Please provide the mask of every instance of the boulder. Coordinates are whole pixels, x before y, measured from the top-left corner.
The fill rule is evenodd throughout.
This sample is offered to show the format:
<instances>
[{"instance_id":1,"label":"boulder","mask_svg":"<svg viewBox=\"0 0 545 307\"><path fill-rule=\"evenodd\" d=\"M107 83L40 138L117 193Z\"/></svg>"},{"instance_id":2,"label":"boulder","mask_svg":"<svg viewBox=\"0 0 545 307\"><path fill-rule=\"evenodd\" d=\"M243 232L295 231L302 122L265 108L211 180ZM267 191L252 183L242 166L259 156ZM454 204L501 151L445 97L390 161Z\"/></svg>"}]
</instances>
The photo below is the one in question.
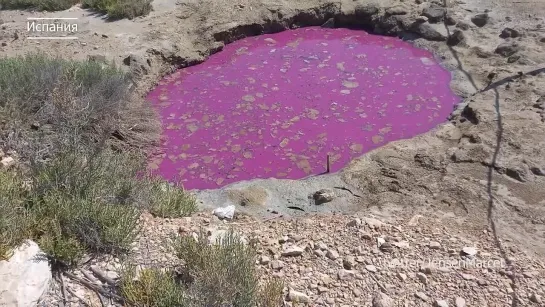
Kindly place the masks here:
<instances>
[{"instance_id":1,"label":"boulder","mask_svg":"<svg viewBox=\"0 0 545 307\"><path fill-rule=\"evenodd\" d=\"M52 276L48 260L44 257L43 253L35 242L28 240L16 249L8 260L0 261L0 305L3 306L25 307L36 306L42 296L49 286Z\"/></svg>"}]
</instances>

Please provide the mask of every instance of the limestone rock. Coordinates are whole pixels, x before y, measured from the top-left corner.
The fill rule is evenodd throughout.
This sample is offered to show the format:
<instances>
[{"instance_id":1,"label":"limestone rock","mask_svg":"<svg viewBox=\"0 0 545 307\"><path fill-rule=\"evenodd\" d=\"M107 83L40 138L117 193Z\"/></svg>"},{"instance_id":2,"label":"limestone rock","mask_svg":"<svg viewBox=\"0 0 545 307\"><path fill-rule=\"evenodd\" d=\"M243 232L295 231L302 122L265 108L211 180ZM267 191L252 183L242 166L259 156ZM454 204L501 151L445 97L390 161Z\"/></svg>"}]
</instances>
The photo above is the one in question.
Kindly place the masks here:
<instances>
[{"instance_id":1,"label":"limestone rock","mask_svg":"<svg viewBox=\"0 0 545 307\"><path fill-rule=\"evenodd\" d=\"M28 240L15 250L9 260L0 261L0 301L3 306L19 306L23 307L30 306L36 306L41 297L47 289L51 280L52 276L48 261L43 257L42 252L35 242Z\"/></svg>"},{"instance_id":2,"label":"limestone rock","mask_svg":"<svg viewBox=\"0 0 545 307\"><path fill-rule=\"evenodd\" d=\"M435 306L438 307L447 307L449 306L447 301L445 300L436 300L435 302Z\"/></svg>"},{"instance_id":3,"label":"limestone rock","mask_svg":"<svg viewBox=\"0 0 545 307\"><path fill-rule=\"evenodd\" d=\"M1 167L7 168L13 166L15 164L15 160L12 157L8 156L3 158L0 160Z\"/></svg>"}]
</instances>

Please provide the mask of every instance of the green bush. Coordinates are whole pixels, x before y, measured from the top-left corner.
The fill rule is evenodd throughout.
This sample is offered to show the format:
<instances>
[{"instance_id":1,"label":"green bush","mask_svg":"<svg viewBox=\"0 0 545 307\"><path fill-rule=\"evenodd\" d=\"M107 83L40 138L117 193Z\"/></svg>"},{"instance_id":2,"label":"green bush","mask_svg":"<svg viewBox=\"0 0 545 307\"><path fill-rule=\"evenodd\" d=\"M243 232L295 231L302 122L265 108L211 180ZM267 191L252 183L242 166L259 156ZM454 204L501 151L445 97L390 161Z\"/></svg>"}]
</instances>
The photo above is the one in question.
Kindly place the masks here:
<instances>
[{"instance_id":1,"label":"green bush","mask_svg":"<svg viewBox=\"0 0 545 307\"><path fill-rule=\"evenodd\" d=\"M159 179L150 178L149 182L150 184L150 203L149 212L156 216L168 218L174 218L188 216L197 211L196 200L194 196L184 191L182 187L173 186Z\"/></svg>"},{"instance_id":2,"label":"green bush","mask_svg":"<svg viewBox=\"0 0 545 307\"><path fill-rule=\"evenodd\" d=\"M183 288L177 281L173 273L162 271L158 269L142 269L138 275L134 267L130 267L123 272L120 284L120 292L129 306L148 307L182 307L187 306L186 301L185 292Z\"/></svg>"},{"instance_id":3,"label":"green bush","mask_svg":"<svg viewBox=\"0 0 545 307\"><path fill-rule=\"evenodd\" d=\"M195 200L184 191L164 184L161 180L145 175L145 149L157 139L159 122L150 105L134 97L130 91L131 81L129 76L116 68L93 62L79 62L47 58L41 54L15 58L0 58L0 122L5 126L0 131L0 148L16 151L20 162L18 170L0 173L0 255L5 255L25 238L33 238L50 257L67 265L74 265L83 253L120 253L126 251L137 235L140 210L147 209L161 216L186 216L196 211ZM25 186L22 178L28 178Z\"/></svg>"},{"instance_id":4,"label":"green bush","mask_svg":"<svg viewBox=\"0 0 545 307\"><path fill-rule=\"evenodd\" d=\"M84 8L88 8L108 15L108 17L114 19L127 18L132 19L139 16L144 16L148 14L152 11L152 0L76 0L0 0L0 9L33 9L43 11L60 11L68 9L77 4L82 3Z\"/></svg>"},{"instance_id":5,"label":"green bush","mask_svg":"<svg viewBox=\"0 0 545 307\"><path fill-rule=\"evenodd\" d=\"M140 16L144 16L150 13L152 9L152 0L83 0L83 5L84 7L93 9L103 13L107 14L109 18L117 19L120 18L127 18L131 19Z\"/></svg>"},{"instance_id":6,"label":"green bush","mask_svg":"<svg viewBox=\"0 0 545 307\"><path fill-rule=\"evenodd\" d=\"M28 231L28 224L29 220L25 218L24 200L25 198L23 184L22 180L14 173L0 170L0 260L9 258L11 249L19 244L29 236Z\"/></svg>"},{"instance_id":7,"label":"green bush","mask_svg":"<svg viewBox=\"0 0 545 307\"><path fill-rule=\"evenodd\" d=\"M79 0L0 0L0 8L5 9L32 9L50 11L59 11L68 9L79 2Z\"/></svg>"},{"instance_id":8,"label":"green bush","mask_svg":"<svg viewBox=\"0 0 545 307\"><path fill-rule=\"evenodd\" d=\"M268 283L262 288L259 284L259 276L255 266L256 254L253 248L244 244L238 236L231 230L226 235L219 238L215 244L208 244L208 239L205 233L201 232L197 241L191 236L180 237L174 245L177 256L184 262L185 268L193 281L188 288L189 306L201 307L206 306L277 306L282 300L282 291L283 285L277 282Z\"/></svg>"}]
</instances>

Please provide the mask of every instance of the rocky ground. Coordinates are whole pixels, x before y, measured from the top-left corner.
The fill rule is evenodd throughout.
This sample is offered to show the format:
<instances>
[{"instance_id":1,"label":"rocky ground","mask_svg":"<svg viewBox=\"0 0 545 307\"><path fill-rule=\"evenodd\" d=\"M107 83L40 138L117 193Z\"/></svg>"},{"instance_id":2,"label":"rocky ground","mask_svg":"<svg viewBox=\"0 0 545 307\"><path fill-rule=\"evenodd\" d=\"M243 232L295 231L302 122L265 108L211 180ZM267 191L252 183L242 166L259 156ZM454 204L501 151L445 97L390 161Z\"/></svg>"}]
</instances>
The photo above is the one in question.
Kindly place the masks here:
<instances>
[{"instance_id":1,"label":"rocky ground","mask_svg":"<svg viewBox=\"0 0 545 307\"><path fill-rule=\"evenodd\" d=\"M284 1L252 0L214 1L162 0L154 2L155 11L143 18L108 22L78 7L59 13L0 11L0 51L3 56L39 51L68 58L114 61L139 75L138 90L144 94L165 74L175 69L200 62L227 43L245 36L303 26L329 24L364 28L379 34L397 35L434 52L453 73L452 89L464 99L448 122L421 136L388 144L355 160L339 173L298 180L259 180L232 185L220 190L196 192L204 210L234 202L238 211L253 215L258 222L238 221L236 226L246 235L257 234L263 254L260 267L271 274L282 275L289 280L293 295L305 295L313 306L370 306L378 292L394 300L389 306L427 306L444 299L453 307L462 297L468 306L514 306L513 297L517 297L518 306L542 306L545 243L545 1L466 0L462 1L389 0L385 1L319 0ZM79 17L78 41L26 41L26 17ZM401 267L387 267L391 260L459 259L463 247L476 247L478 258L503 260L504 267L479 269ZM145 235L160 241L165 232L200 225L205 218L214 225L213 215L180 221L147 219ZM148 244L135 248L135 259L169 262L168 253ZM373 214L389 226L372 229L364 222L356 227L345 226L356 218L332 213L363 214L361 221ZM330 202L316 206L312 194L324 188L333 196ZM292 244L303 249L301 257L282 257L280 252ZM425 216L416 226L408 226L413 214ZM380 248L377 238L382 236L390 248ZM271 243L284 237L288 235L287 244ZM99 263L106 270L115 268ZM308 213L323 213L319 217Z\"/></svg>"}]
</instances>

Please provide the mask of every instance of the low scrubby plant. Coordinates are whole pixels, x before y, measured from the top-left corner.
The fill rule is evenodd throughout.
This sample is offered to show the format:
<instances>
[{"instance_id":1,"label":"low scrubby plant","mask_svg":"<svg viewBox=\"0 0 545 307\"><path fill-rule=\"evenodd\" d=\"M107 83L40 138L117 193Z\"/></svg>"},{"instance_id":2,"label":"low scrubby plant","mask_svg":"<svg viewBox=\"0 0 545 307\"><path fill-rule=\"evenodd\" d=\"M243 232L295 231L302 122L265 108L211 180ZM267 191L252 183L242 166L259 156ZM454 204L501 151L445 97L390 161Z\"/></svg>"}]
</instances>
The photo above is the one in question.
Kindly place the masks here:
<instances>
[{"instance_id":1,"label":"low scrubby plant","mask_svg":"<svg viewBox=\"0 0 545 307\"><path fill-rule=\"evenodd\" d=\"M83 6L89 8L94 9L100 12L107 14L109 18L127 18L131 19L140 16L144 16L150 13L152 9L152 0L83 0Z\"/></svg>"},{"instance_id":2,"label":"low scrubby plant","mask_svg":"<svg viewBox=\"0 0 545 307\"><path fill-rule=\"evenodd\" d=\"M174 186L167 183L163 180L156 178L148 178L150 190L149 199L150 199L149 210L153 215L166 218L175 218L188 216L197 211L196 200L194 196L184 191L183 187Z\"/></svg>"},{"instance_id":3,"label":"low scrubby plant","mask_svg":"<svg viewBox=\"0 0 545 307\"><path fill-rule=\"evenodd\" d=\"M151 268L146 268L137 273L135 267L128 267L122 274L120 285L120 293L129 306L146 307L183 307L188 306L186 303L186 294L183 287L179 283L176 278L174 273L169 271Z\"/></svg>"},{"instance_id":4,"label":"low scrubby plant","mask_svg":"<svg viewBox=\"0 0 545 307\"><path fill-rule=\"evenodd\" d=\"M12 248L18 245L29 236L28 231L28 225L29 221L26 217L25 207L25 191L23 187L23 181L15 173L2 170L0 170L0 261L9 258Z\"/></svg>"},{"instance_id":5,"label":"low scrubby plant","mask_svg":"<svg viewBox=\"0 0 545 307\"><path fill-rule=\"evenodd\" d=\"M35 54L16 58L0 58L0 126L0 147L17 152L19 163L17 169L2 171L0 193L0 254L5 255L23 239L30 238L35 239L51 259L66 265L74 265L83 253L119 253L127 250L137 234L141 209L147 209L161 216L186 216L196 211L195 200L184 191L145 174L145 155L143 150L152 144L157 137L159 123L150 106L131 95L132 82L129 76L117 68L94 62L76 62Z\"/></svg>"},{"instance_id":6,"label":"low scrubby plant","mask_svg":"<svg viewBox=\"0 0 545 307\"><path fill-rule=\"evenodd\" d=\"M148 14L152 11L152 0L67 0L0 0L0 9L32 9L42 11L59 11L66 10L79 3L83 3L83 7L108 15L109 18L114 19L128 18L132 19L139 16L144 16Z\"/></svg>"},{"instance_id":7,"label":"low scrubby plant","mask_svg":"<svg viewBox=\"0 0 545 307\"><path fill-rule=\"evenodd\" d=\"M260 287L259 280L259 275L255 266L256 258L256 252L252 247L247 245L232 230L223 236L219 237L217 242L209 244L207 234L201 232L197 240L191 236L185 236L178 239L174 245L177 256L182 260L192 281L188 287L188 306L278 306L282 301L282 293L283 285L278 282L271 282Z\"/></svg>"}]
</instances>

